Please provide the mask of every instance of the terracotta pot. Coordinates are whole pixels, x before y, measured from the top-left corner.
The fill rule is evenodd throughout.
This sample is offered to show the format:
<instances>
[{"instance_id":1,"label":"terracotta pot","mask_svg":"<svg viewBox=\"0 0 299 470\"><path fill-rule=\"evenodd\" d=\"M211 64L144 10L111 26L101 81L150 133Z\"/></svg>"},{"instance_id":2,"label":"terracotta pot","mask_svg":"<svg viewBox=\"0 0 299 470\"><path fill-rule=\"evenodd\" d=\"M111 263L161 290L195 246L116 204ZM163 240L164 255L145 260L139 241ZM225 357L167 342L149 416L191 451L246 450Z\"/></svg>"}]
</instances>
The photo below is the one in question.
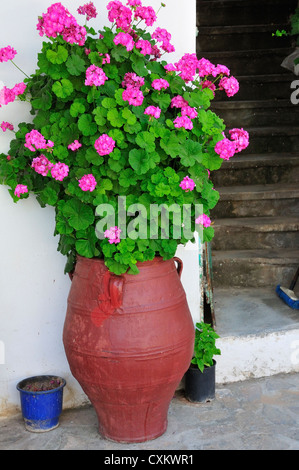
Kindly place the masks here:
<instances>
[{"instance_id":1,"label":"terracotta pot","mask_svg":"<svg viewBox=\"0 0 299 470\"><path fill-rule=\"evenodd\" d=\"M110 273L102 260L78 257L69 295L63 337L66 354L72 373L82 387L97 412L100 433L104 437L120 442L141 442L155 438L164 433L167 427L167 417L169 405L177 387L189 366L193 354L194 338L194 326L180 279L183 263L177 258L166 261L156 257L153 261L138 264L140 274L116 276Z\"/></svg>"}]
</instances>

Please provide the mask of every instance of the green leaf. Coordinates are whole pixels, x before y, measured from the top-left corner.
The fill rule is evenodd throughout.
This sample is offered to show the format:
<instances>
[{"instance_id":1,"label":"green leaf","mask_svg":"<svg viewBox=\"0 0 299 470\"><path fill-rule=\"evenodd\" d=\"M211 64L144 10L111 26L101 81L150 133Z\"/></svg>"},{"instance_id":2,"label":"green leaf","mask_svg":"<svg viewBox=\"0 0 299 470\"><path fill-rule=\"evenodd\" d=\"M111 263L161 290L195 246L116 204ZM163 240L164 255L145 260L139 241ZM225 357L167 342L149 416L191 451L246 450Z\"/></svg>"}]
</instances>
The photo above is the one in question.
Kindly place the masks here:
<instances>
[{"instance_id":1,"label":"green leaf","mask_svg":"<svg viewBox=\"0 0 299 470\"><path fill-rule=\"evenodd\" d=\"M113 127L122 127L123 124L125 124L125 121L121 115L116 108L113 108L109 110L107 114L107 118L110 122Z\"/></svg>"},{"instance_id":2,"label":"green leaf","mask_svg":"<svg viewBox=\"0 0 299 470\"><path fill-rule=\"evenodd\" d=\"M102 102L102 106L107 109L110 109L116 107L116 100L112 98L107 97L105 98L104 98Z\"/></svg>"},{"instance_id":3,"label":"green leaf","mask_svg":"<svg viewBox=\"0 0 299 470\"><path fill-rule=\"evenodd\" d=\"M91 115L89 114L82 114L79 119L78 122L78 127L84 136L89 136L93 135L98 131L97 126L95 122L93 120Z\"/></svg>"},{"instance_id":4,"label":"green leaf","mask_svg":"<svg viewBox=\"0 0 299 470\"><path fill-rule=\"evenodd\" d=\"M72 117L76 117L80 114L84 113L85 111L85 105L84 107L83 103L78 102L74 102L70 107L70 114Z\"/></svg>"},{"instance_id":5,"label":"green leaf","mask_svg":"<svg viewBox=\"0 0 299 470\"><path fill-rule=\"evenodd\" d=\"M38 98L32 100L31 103L33 108L41 110L48 110L51 108L52 102L52 95L47 91L46 91L42 93L40 97L36 97Z\"/></svg>"},{"instance_id":6,"label":"green leaf","mask_svg":"<svg viewBox=\"0 0 299 470\"><path fill-rule=\"evenodd\" d=\"M48 49L46 53L46 56L49 62L60 65L66 61L68 57L68 52L66 48L60 45L58 45L57 51L51 50L53 49Z\"/></svg>"},{"instance_id":7,"label":"green leaf","mask_svg":"<svg viewBox=\"0 0 299 470\"><path fill-rule=\"evenodd\" d=\"M85 62L81 57L76 54L72 54L67 60L66 62L66 66L68 71L71 75L78 76L86 70Z\"/></svg>"},{"instance_id":8,"label":"green leaf","mask_svg":"<svg viewBox=\"0 0 299 470\"><path fill-rule=\"evenodd\" d=\"M145 61L144 57L137 55L133 55L131 56L132 64L132 68L137 75L143 77L147 76L148 75L148 71L145 66Z\"/></svg>"},{"instance_id":9,"label":"green leaf","mask_svg":"<svg viewBox=\"0 0 299 470\"><path fill-rule=\"evenodd\" d=\"M95 240L90 238L88 239L81 239L77 240L75 245L77 253L82 256L88 258L93 258L95 255L96 248L95 247Z\"/></svg>"},{"instance_id":10,"label":"green leaf","mask_svg":"<svg viewBox=\"0 0 299 470\"><path fill-rule=\"evenodd\" d=\"M148 152L150 153L154 151L155 149L155 138L153 134L149 132L145 131L143 131L138 134L136 138L136 144L143 148Z\"/></svg>"},{"instance_id":11,"label":"green leaf","mask_svg":"<svg viewBox=\"0 0 299 470\"><path fill-rule=\"evenodd\" d=\"M66 202L63 208L63 214L66 218L70 226L77 230L84 230L88 228L94 221L94 215L93 211L91 207L84 204L76 199L71 199Z\"/></svg>"},{"instance_id":12,"label":"green leaf","mask_svg":"<svg viewBox=\"0 0 299 470\"><path fill-rule=\"evenodd\" d=\"M89 147L86 152L85 156L87 161L97 166L101 165L104 161L104 158L98 154L96 150L94 148L90 147Z\"/></svg>"},{"instance_id":13,"label":"green leaf","mask_svg":"<svg viewBox=\"0 0 299 470\"><path fill-rule=\"evenodd\" d=\"M92 112L93 115L94 113L95 119L94 117L96 124L97 122L98 126L104 126L106 122L107 110L101 107L96 107Z\"/></svg>"},{"instance_id":14,"label":"green leaf","mask_svg":"<svg viewBox=\"0 0 299 470\"><path fill-rule=\"evenodd\" d=\"M52 86L52 90L58 98L66 98L71 95L74 89L72 83L67 79L63 79L60 81L56 81Z\"/></svg>"},{"instance_id":15,"label":"green leaf","mask_svg":"<svg viewBox=\"0 0 299 470\"><path fill-rule=\"evenodd\" d=\"M183 147L180 142L180 141L176 135L169 133L170 134L166 134L161 140L160 143L161 148L169 155L173 158L175 158L179 156L182 148Z\"/></svg>"},{"instance_id":16,"label":"green leaf","mask_svg":"<svg viewBox=\"0 0 299 470\"><path fill-rule=\"evenodd\" d=\"M202 144L199 143L195 141L189 139L181 148L179 156L180 156L181 162L183 165L188 167L193 166L196 161L200 162L200 158L202 149Z\"/></svg>"},{"instance_id":17,"label":"green leaf","mask_svg":"<svg viewBox=\"0 0 299 470\"><path fill-rule=\"evenodd\" d=\"M171 97L168 93L156 91L152 93L151 97L154 102L163 110L166 110L169 106L171 102Z\"/></svg>"}]
</instances>

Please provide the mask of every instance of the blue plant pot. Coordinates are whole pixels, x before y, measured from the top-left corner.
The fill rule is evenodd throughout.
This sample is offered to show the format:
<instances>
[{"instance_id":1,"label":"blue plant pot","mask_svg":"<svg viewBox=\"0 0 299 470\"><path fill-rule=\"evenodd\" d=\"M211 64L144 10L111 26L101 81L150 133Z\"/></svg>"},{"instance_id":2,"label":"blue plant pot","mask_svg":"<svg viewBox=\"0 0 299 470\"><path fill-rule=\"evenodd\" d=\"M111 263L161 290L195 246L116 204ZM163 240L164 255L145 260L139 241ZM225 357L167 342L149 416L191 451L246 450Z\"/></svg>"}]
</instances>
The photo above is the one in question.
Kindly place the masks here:
<instances>
[{"instance_id":1,"label":"blue plant pot","mask_svg":"<svg viewBox=\"0 0 299 470\"><path fill-rule=\"evenodd\" d=\"M59 417L62 411L63 393L63 387L67 384L63 378L55 376L35 376L22 380L17 384L17 388L20 392L21 408L25 424L25 428L29 431L34 432L42 432L49 431L56 428L59 424ZM33 383L47 381L49 380L59 381L60 385L50 390L40 391L28 390Z\"/></svg>"}]
</instances>

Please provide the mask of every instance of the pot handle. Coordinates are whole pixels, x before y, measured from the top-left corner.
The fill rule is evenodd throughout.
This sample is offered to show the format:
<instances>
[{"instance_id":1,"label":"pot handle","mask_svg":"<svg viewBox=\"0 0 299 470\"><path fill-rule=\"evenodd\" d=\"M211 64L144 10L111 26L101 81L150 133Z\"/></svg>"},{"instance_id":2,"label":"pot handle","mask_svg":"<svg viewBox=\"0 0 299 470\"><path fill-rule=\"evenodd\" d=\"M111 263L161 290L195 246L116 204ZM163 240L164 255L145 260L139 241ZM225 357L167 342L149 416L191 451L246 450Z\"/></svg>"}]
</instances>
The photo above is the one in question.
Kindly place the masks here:
<instances>
[{"instance_id":1,"label":"pot handle","mask_svg":"<svg viewBox=\"0 0 299 470\"><path fill-rule=\"evenodd\" d=\"M179 278L181 278L181 276L183 268L183 263L181 259L177 257L173 257L174 261L178 264L177 269L177 273L178 271Z\"/></svg>"},{"instance_id":2,"label":"pot handle","mask_svg":"<svg viewBox=\"0 0 299 470\"><path fill-rule=\"evenodd\" d=\"M109 294L111 305L114 309L118 308L122 306L123 298L123 294L124 280L122 277L118 276L111 276L109 282Z\"/></svg>"}]
</instances>

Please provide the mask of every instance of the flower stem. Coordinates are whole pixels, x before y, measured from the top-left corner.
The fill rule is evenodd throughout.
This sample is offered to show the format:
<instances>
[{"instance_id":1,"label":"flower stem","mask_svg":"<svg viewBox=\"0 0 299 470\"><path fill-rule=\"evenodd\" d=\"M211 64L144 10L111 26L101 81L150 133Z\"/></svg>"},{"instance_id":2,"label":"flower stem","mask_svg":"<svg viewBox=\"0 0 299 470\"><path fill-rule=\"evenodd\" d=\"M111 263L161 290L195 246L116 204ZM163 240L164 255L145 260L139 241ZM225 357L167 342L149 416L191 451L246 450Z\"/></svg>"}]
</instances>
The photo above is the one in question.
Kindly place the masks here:
<instances>
[{"instance_id":1,"label":"flower stem","mask_svg":"<svg viewBox=\"0 0 299 470\"><path fill-rule=\"evenodd\" d=\"M28 78L30 78L21 68L17 66L13 60L11 60L12 64L19 70Z\"/></svg>"}]
</instances>

